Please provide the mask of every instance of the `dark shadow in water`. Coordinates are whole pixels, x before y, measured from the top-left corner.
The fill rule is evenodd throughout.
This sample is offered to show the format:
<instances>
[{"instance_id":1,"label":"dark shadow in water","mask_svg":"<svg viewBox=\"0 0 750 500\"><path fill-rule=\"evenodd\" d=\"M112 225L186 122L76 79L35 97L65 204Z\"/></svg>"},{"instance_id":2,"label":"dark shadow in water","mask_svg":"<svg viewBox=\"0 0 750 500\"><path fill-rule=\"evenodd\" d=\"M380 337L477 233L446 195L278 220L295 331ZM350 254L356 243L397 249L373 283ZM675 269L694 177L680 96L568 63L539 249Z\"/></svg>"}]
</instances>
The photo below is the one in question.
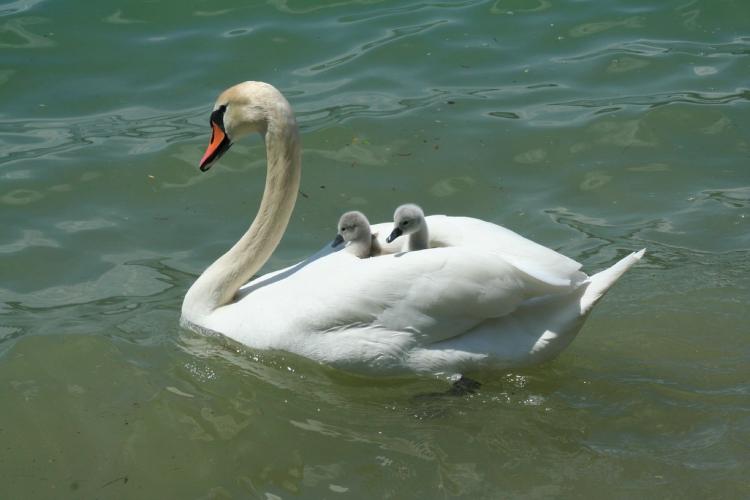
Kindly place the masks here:
<instances>
[{"instance_id":1,"label":"dark shadow in water","mask_svg":"<svg viewBox=\"0 0 750 500\"><path fill-rule=\"evenodd\" d=\"M438 398L453 397L461 397L476 393L480 388L482 384L478 381L468 377L462 376L457 380L456 380L451 384L450 388L445 391L437 392L424 393L416 395L413 399L414 401L427 400Z\"/></svg>"}]
</instances>

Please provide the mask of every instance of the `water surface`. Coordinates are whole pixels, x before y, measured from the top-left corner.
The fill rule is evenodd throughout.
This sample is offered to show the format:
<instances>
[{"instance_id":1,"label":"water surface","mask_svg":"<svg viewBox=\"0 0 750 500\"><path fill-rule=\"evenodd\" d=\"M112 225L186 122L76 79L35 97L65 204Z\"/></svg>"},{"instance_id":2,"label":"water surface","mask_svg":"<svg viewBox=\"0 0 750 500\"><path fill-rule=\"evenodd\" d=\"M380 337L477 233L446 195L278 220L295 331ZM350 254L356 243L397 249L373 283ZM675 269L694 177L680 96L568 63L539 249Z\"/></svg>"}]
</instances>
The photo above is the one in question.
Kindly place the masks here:
<instances>
[{"instance_id":1,"label":"water surface","mask_svg":"<svg viewBox=\"0 0 750 500\"><path fill-rule=\"evenodd\" d=\"M738 498L750 495L750 349L748 345L750 282L749 4L744 1L568 1L527 0L416 2L189 1L180 3L17 1L0 6L0 145L0 498L544 498L559 497ZM208 115L218 91L247 78L271 82L286 94L299 116L304 144L302 192L286 236L265 270L297 262L329 240L343 210L363 209L373 221L387 220L398 203L415 200L428 211L475 216L504 225L582 262L589 273L610 265L627 252L647 246L648 254L602 301L570 348L552 363L526 370L479 374L482 390L468 398L415 398L444 389L444 381L427 378L383 380L354 377L291 355L250 351L178 327L181 298L197 275L243 232L256 209L263 184L263 147L257 139L237 144L208 175L195 167L209 138Z\"/></svg>"}]
</instances>

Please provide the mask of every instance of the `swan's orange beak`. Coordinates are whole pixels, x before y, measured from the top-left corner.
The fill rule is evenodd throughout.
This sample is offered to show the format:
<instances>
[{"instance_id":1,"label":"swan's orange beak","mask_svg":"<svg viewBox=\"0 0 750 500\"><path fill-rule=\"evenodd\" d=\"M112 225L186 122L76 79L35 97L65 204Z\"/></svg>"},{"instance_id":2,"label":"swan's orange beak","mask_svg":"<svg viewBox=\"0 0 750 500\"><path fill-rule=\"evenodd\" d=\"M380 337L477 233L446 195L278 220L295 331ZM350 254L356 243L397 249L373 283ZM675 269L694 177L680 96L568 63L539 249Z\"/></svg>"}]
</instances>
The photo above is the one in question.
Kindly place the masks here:
<instances>
[{"instance_id":1,"label":"swan's orange beak","mask_svg":"<svg viewBox=\"0 0 750 500\"><path fill-rule=\"evenodd\" d=\"M221 126L213 121L211 122L212 132L210 142L199 164L200 170L205 172L212 166L214 162L220 158L229 148L231 146L231 142Z\"/></svg>"}]
</instances>

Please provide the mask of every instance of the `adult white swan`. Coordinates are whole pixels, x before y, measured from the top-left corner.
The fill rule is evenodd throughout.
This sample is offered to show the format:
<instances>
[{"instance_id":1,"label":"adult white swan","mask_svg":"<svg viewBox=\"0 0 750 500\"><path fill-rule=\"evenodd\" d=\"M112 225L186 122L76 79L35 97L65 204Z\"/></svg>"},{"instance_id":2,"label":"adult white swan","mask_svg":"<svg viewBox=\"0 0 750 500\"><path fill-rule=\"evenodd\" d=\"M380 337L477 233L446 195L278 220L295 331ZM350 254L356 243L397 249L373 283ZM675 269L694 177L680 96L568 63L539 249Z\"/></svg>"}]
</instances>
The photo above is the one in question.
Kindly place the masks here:
<instances>
[{"instance_id":1,"label":"adult white swan","mask_svg":"<svg viewBox=\"0 0 750 500\"><path fill-rule=\"evenodd\" d=\"M555 356L573 340L593 306L622 274L640 259L644 250L626 256L613 266L590 277L580 271L581 264L497 225L467 217L428 216L431 249L399 253L406 237L389 244L384 240L393 226L390 222L372 226L385 255L362 260L347 252L333 251L328 244L316 254L294 266L246 282L265 263L281 239L295 205L300 179L300 145L295 117L287 100L270 84L248 81L225 90L219 97L210 118L212 137L199 166L204 172L240 137L256 131L264 137L267 156L267 177L260 208L249 229L237 243L203 272L186 294L182 308L183 323L192 328L217 332L253 348L284 350L351 371L370 374L425 373L460 373L485 366L512 367L542 362Z\"/></svg>"}]
</instances>

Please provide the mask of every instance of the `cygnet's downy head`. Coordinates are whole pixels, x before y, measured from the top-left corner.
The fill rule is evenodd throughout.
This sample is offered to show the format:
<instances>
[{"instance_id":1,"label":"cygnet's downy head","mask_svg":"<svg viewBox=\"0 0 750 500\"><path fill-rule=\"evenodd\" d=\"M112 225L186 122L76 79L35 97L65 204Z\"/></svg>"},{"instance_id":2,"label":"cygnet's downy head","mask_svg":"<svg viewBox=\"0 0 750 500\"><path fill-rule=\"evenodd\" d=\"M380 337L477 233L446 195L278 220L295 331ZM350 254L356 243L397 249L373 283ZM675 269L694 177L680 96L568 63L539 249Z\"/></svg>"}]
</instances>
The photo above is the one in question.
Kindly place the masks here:
<instances>
[{"instance_id":1,"label":"cygnet's downy head","mask_svg":"<svg viewBox=\"0 0 750 500\"><path fill-rule=\"evenodd\" d=\"M365 258L370 256L372 241L372 236L369 222L365 215L358 211L351 211L342 215L338 223L338 233L330 246L337 247L343 243L347 243L346 250L361 258Z\"/></svg>"},{"instance_id":2,"label":"cygnet's downy head","mask_svg":"<svg viewBox=\"0 0 750 500\"><path fill-rule=\"evenodd\" d=\"M423 211L420 207L414 204L405 204L398 207L394 214L394 228L390 235L386 238L386 242L390 243L400 236L405 235L411 235L420 232L425 232L426 228L426 224Z\"/></svg>"}]
</instances>

